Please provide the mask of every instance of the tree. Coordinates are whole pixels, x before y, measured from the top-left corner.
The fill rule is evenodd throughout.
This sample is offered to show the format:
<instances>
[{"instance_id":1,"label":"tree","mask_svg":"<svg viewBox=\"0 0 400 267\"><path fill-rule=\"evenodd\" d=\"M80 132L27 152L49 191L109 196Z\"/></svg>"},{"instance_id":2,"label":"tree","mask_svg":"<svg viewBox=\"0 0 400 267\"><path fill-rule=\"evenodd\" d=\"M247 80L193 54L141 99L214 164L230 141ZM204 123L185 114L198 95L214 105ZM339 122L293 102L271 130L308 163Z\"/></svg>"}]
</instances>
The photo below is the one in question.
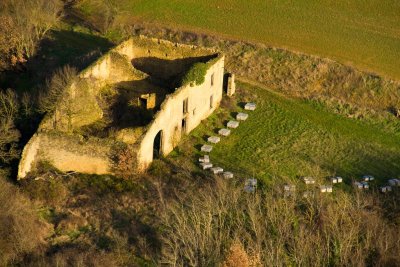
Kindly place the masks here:
<instances>
[{"instance_id":1,"label":"tree","mask_svg":"<svg viewBox=\"0 0 400 267\"><path fill-rule=\"evenodd\" d=\"M21 63L35 54L39 42L46 36L47 32L59 22L63 5L61 0L5 0L0 3L0 71L10 67L19 62Z\"/></svg>"},{"instance_id":2,"label":"tree","mask_svg":"<svg viewBox=\"0 0 400 267\"><path fill-rule=\"evenodd\" d=\"M17 96L13 90L9 89L4 92L0 92L0 162L7 163L14 159L18 157L19 153L17 146L20 135L19 131L15 127L14 121L18 111L19 106Z\"/></svg>"},{"instance_id":3,"label":"tree","mask_svg":"<svg viewBox=\"0 0 400 267\"><path fill-rule=\"evenodd\" d=\"M37 217L30 201L18 191L16 187L5 181L4 177L0 176L0 229L0 266L6 266L19 259L19 257L27 253L33 252L40 244L44 243L44 237L45 231L42 230L42 225Z\"/></svg>"},{"instance_id":4,"label":"tree","mask_svg":"<svg viewBox=\"0 0 400 267\"><path fill-rule=\"evenodd\" d=\"M39 111L44 113L45 112L50 112L54 111L56 107L60 105L59 101L60 102L64 96L65 97L67 87L72 85L72 84L77 78L77 70L74 68L67 65L61 68L56 70L51 78L46 81L46 85L44 91L42 91L39 97ZM68 101L68 99L65 100Z\"/></svg>"}]
</instances>

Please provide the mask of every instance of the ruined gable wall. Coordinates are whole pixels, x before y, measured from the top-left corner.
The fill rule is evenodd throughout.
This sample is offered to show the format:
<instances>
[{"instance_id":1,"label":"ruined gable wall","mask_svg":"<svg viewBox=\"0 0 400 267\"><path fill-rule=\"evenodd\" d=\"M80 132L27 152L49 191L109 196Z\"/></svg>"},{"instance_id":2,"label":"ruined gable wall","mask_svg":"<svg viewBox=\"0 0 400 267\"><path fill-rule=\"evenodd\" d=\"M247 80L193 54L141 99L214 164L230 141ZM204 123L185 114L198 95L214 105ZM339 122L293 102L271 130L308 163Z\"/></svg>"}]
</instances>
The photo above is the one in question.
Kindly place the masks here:
<instances>
[{"instance_id":1,"label":"ruined gable wall","mask_svg":"<svg viewBox=\"0 0 400 267\"><path fill-rule=\"evenodd\" d=\"M61 134L56 132L41 132L34 135L25 147L23 151L22 158L19 165L18 176L19 179L24 178L30 171L34 169L39 162L47 162L58 169L65 172L70 171L74 171L83 173L98 174L105 174L112 173L113 167L113 163L110 157L115 143L110 140L83 140L78 136Z\"/></svg>"},{"instance_id":2,"label":"ruined gable wall","mask_svg":"<svg viewBox=\"0 0 400 267\"><path fill-rule=\"evenodd\" d=\"M77 136L69 136L53 134L46 134L42 133L40 139L40 148L38 152L38 157L40 160L48 162L58 169L65 172L70 171L74 171L83 173L98 174L103 174L112 173L112 162L110 159L111 151L113 146L113 142L107 142L104 140L83 140Z\"/></svg>"},{"instance_id":3,"label":"ruined gable wall","mask_svg":"<svg viewBox=\"0 0 400 267\"><path fill-rule=\"evenodd\" d=\"M180 88L174 93L168 96L162 105L160 110L156 115L154 119L149 125L146 132L143 136L140 145L138 153L139 170L145 170L153 160L153 151L154 139L158 132L162 129L162 155L168 155L178 143L181 138L182 130L182 119L186 118L186 133L188 133L196 127L203 120L213 113L218 106L222 98L223 90L224 62L224 57L220 57L208 70L203 84L194 86L187 85ZM183 115L183 101L188 98L188 113ZM210 96L213 95L213 107L210 109ZM214 75L214 83L211 87L211 76Z\"/></svg>"}]
</instances>

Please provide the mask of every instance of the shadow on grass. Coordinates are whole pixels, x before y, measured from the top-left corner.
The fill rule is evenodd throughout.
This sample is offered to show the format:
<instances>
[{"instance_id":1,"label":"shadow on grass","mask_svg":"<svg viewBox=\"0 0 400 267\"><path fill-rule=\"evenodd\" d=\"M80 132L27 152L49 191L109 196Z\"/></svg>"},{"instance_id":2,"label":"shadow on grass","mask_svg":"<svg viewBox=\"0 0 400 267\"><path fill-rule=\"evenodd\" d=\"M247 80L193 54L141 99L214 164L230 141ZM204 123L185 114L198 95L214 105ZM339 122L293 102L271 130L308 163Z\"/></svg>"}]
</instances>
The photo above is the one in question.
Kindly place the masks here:
<instances>
[{"instance_id":1,"label":"shadow on grass","mask_svg":"<svg viewBox=\"0 0 400 267\"><path fill-rule=\"evenodd\" d=\"M23 70L15 72L10 71L3 73L0 83L0 87L5 88L14 88L19 92L32 91L33 88L42 86L46 79L51 76L55 70L66 65L69 65L81 70L89 65L97 59L102 54L109 50L114 45L106 39L95 35L85 33L63 30L51 32L48 38L42 41L35 56L29 59Z\"/></svg>"},{"instance_id":2,"label":"shadow on grass","mask_svg":"<svg viewBox=\"0 0 400 267\"><path fill-rule=\"evenodd\" d=\"M85 33L63 30L57 31L52 31L46 39L41 42L38 48L37 54L28 61L24 67L17 71L9 71L0 73L0 88L11 88L17 91L21 98L22 93L27 92L31 97L32 106L36 105L34 100L45 85L46 80L58 69L66 65L74 67L79 71L88 66L114 45L106 39L95 35ZM22 148L36 131L39 124L42 119L43 115L35 110L28 115L21 115L16 122L17 128L21 131L20 147ZM13 173L16 173L17 163L12 164Z\"/></svg>"}]
</instances>

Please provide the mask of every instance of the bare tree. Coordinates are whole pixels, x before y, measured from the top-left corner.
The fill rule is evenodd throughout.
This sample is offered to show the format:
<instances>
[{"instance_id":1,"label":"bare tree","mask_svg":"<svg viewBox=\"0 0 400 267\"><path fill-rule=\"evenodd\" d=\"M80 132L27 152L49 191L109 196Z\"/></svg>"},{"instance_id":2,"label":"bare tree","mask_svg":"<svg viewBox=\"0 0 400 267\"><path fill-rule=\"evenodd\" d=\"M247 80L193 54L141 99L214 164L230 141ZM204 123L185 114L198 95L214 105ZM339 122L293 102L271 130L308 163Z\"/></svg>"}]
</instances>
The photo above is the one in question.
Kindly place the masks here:
<instances>
[{"instance_id":1,"label":"bare tree","mask_svg":"<svg viewBox=\"0 0 400 267\"><path fill-rule=\"evenodd\" d=\"M290 265L303 266L349 265L354 266L366 265L377 266L385 266L393 264L399 259L400 243L397 237L398 225L386 222L376 202L379 198L375 195L349 194L338 190L333 198L318 194L311 198L285 197L280 193L271 190L247 194L239 187L218 181L215 185L204 187L197 192L193 191L189 196L169 205L167 214L162 216L163 230L162 263L171 266L219 266L223 264L227 266L286 266Z\"/></svg>"},{"instance_id":2,"label":"bare tree","mask_svg":"<svg viewBox=\"0 0 400 267\"><path fill-rule=\"evenodd\" d=\"M16 187L5 181L4 177L0 176L0 229L0 266L6 266L10 265L21 256L27 253L33 252L40 244L44 243L44 235L47 233L42 229L42 225L39 221L30 201L20 193Z\"/></svg>"},{"instance_id":3,"label":"bare tree","mask_svg":"<svg viewBox=\"0 0 400 267\"><path fill-rule=\"evenodd\" d=\"M60 101L63 101L63 97L67 95L66 88L72 84L77 78L77 70L74 68L67 65L55 71L52 77L46 81L46 86L44 90L40 93L38 101L39 103L39 112L50 112L54 111L57 106L61 108ZM68 98L64 101L68 102ZM64 104L67 105L67 103Z\"/></svg>"},{"instance_id":4,"label":"bare tree","mask_svg":"<svg viewBox=\"0 0 400 267\"><path fill-rule=\"evenodd\" d=\"M20 135L19 131L15 128L14 121L17 114L19 105L17 99L15 92L9 89L4 92L0 92L0 162L7 163L12 160L18 157L19 153L17 146Z\"/></svg>"},{"instance_id":5,"label":"bare tree","mask_svg":"<svg viewBox=\"0 0 400 267\"><path fill-rule=\"evenodd\" d=\"M4 64L4 60L14 61L14 62L7 62L11 65L16 61L21 62L25 60L23 57L29 58L35 54L39 42L44 38L48 31L58 23L60 18L63 5L62 0L5 0L0 3L0 31L0 54Z\"/></svg>"}]
</instances>

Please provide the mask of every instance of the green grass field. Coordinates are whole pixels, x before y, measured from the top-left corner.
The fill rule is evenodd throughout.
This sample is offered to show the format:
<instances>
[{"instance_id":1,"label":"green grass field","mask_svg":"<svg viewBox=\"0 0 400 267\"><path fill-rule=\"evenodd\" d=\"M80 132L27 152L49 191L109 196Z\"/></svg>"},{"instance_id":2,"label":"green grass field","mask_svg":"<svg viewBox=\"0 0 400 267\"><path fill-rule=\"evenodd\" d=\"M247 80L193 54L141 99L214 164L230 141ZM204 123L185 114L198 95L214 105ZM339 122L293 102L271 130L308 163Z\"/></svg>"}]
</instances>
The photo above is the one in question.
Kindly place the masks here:
<instances>
[{"instance_id":1,"label":"green grass field","mask_svg":"<svg viewBox=\"0 0 400 267\"><path fill-rule=\"evenodd\" d=\"M292 179L305 175L311 175L320 179L330 175L342 175L348 183L364 174L371 174L375 176L382 182L391 177L400 175L400 137L388 132L384 132L376 126L330 113L323 108L300 100L286 98L269 91L240 83L241 93L246 95L238 95L233 102L238 103L254 99L258 106L255 112L249 112L249 119L233 130L230 136L221 140L210 154L213 163L233 172L242 177L253 175L268 182L271 178ZM188 140L181 145L181 151L192 151L193 159L199 156L198 149L205 141L206 136L215 135L216 130L223 127L224 123L242 109L235 104L228 108L224 107L194 130Z\"/></svg>"},{"instance_id":2,"label":"green grass field","mask_svg":"<svg viewBox=\"0 0 400 267\"><path fill-rule=\"evenodd\" d=\"M118 2L119 8L127 14L137 20L156 23L186 29L216 33L243 40L254 41L303 52L332 58L344 63L400 80L400 1L394 0L340 0L336 1L328 0L253 0L249 1L239 0L201 0L197 1L187 0L124 0Z\"/></svg>"}]
</instances>

